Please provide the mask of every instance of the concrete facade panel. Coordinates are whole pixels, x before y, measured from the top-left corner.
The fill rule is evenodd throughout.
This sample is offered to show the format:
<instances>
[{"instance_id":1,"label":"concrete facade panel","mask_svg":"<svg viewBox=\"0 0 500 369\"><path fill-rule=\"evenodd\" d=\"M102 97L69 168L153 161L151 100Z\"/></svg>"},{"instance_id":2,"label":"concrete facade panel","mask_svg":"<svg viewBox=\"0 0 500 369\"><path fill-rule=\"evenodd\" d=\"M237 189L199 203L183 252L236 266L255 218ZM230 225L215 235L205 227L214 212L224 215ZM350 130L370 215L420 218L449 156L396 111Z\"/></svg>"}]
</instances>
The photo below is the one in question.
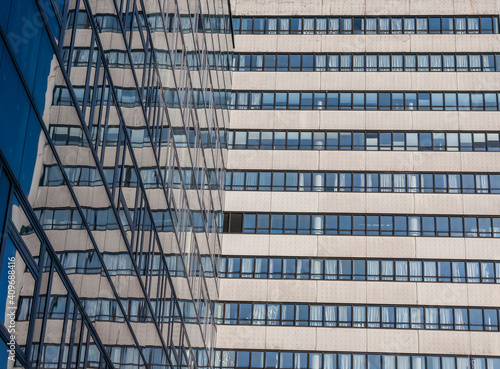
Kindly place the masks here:
<instances>
[{"instance_id":1,"label":"concrete facade panel","mask_svg":"<svg viewBox=\"0 0 500 369\"><path fill-rule=\"evenodd\" d=\"M421 330L418 333L418 343L419 353L438 354L446 353L452 355L471 355L471 344L470 333L457 331L449 332L443 331Z\"/></svg>"},{"instance_id":2,"label":"concrete facade panel","mask_svg":"<svg viewBox=\"0 0 500 369\"><path fill-rule=\"evenodd\" d=\"M222 254L227 255L268 255L269 251L269 235L246 235L242 236L239 234L224 234L222 240Z\"/></svg>"},{"instance_id":3,"label":"concrete facade panel","mask_svg":"<svg viewBox=\"0 0 500 369\"><path fill-rule=\"evenodd\" d=\"M219 298L222 301L267 301L268 291L268 279L232 279L224 278L220 279Z\"/></svg>"},{"instance_id":4,"label":"concrete facade panel","mask_svg":"<svg viewBox=\"0 0 500 369\"><path fill-rule=\"evenodd\" d=\"M270 235L269 255L282 256L288 256L292 255L297 256L312 257L317 256L317 252L318 236L304 235L296 236L298 235Z\"/></svg>"},{"instance_id":5,"label":"concrete facade panel","mask_svg":"<svg viewBox=\"0 0 500 369\"><path fill-rule=\"evenodd\" d=\"M434 238L420 237L422 238L415 237L416 245L416 257L426 259L426 258L433 259L463 259L466 257L465 244L465 239L461 238Z\"/></svg>"},{"instance_id":6,"label":"concrete facade panel","mask_svg":"<svg viewBox=\"0 0 500 369\"><path fill-rule=\"evenodd\" d=\"M467 289L467 284L451 283L419 283L417 287L418 301L418 305L429 305L458 306L468 306Z\"/></svg>"},{"instance_id":7,"label":"concrete facade panel","mask_svg":"<svg viewBox=\"0 0 500 369\"><path fill-rule=\"evenodd\" d=\"M317 342L316 328L310 327L276 327L268 326L266 329L266 333L265 348L268 350L297 350L312 351L316 350Z\"/></svg>"},{"instance_id":8,"label":"concrete facade panel","mask_svg":"<svg viewBox=\"0 0 500 369\"><path fill-rule=\"evenodd\" d=\"M270 212L271 211L272 193L270 192L261 192L233 191L228 191L225 195L225 211L231 212L232 211L236 212L241 211Z\"/></svg>"},{"instance_id":9,"label":"concrete facade panel","mask_svg":"<svg viewBox=\"0 0 500 369\"><path fill-rule=\"evenodd\" d=\"M331 257L365 257L367 253L367 248L366 237L356 236L318 236L318 256Z\"/></svg>"},{"instance_id":10,"label":"concrete facade panel","mask_svg":"<svg viewBox=\"0 0 500 369\"><path fill-rule=\"evenodd\" d=\"M367 352L367 330L354 328L317 328L317 346L316 350L321 351L332 351L363 352Z\"/></svg>"},{"instance_id":11,"label":"concrete facade panel","mask_svg":"<svg viewBox=\"0 0 500 369\"><path fill-rule=\"evenodd\" d=\"M217 325L217 347L231 349L259 349L261 350L266 348L266 326L243 326L221 325Z\"/></svg>"},{"instance_id":12,"label":"concrete facade panel","mask_svg":"<svg viewBox=\"0 0 500 369\"><path fill-rule=\"evenodd\" d=\"M367 349L369 352L408 353L412 353L418 351L418 331L404 330L395 330L373 329L367 329Z\"/></svg>"}]
</instances>

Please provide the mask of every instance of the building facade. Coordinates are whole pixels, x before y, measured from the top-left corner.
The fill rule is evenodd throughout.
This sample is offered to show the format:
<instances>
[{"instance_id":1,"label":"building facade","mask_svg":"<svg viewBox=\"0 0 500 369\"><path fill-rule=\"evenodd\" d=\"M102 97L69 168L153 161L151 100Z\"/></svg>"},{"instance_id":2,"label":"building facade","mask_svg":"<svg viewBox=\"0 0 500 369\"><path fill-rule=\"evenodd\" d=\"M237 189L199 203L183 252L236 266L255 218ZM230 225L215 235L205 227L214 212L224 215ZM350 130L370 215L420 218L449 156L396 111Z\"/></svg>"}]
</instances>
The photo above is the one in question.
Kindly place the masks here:
<instances>
[{"instance_id":1,"label":"building facade","mask_svg":"<svg viewBox=\"0 0 500 369\"><path fill-rule=\"evenodd\" d=\"M499 1L455 0L286 1L236 0L232 2L235 46L225 199L225 223L220 270L220 302L216 304L218 368L343 369L463 369L500 367L499 307L500 290L499 105L500 72L498 14Z\"/></svg>"},{"instance_id":2,"label":"building facade","mask_svg":"<svg viewBox=\"0 0 500 369\"><path fill-rule=\"evenodd\" d=\"M218 300L217 278L202 270L214 270L221 247L218 228L222 229L222 187L227 150L222 144L229 115L227 102L231 84L229 65L233 47L229 4L226 0L206 1L21 0L0 2L0 215L1 237L0 256L0 368L121 368L214 367L216 329L212 302Z\"/></svg>"}]
</instances>

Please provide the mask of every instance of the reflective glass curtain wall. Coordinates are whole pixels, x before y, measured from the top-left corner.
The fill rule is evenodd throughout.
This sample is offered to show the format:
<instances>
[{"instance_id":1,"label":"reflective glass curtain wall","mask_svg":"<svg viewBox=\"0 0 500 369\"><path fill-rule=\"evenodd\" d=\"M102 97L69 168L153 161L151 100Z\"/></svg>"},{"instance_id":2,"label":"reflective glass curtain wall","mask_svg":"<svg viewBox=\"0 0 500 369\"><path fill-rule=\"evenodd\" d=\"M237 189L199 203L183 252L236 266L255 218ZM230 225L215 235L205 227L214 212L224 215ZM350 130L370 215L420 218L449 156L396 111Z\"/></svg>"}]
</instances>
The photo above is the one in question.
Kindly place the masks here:
<instances>
[{"instance_id":1,"label":"reflective glass curtain wall","mask_svg":"<svg viewBox=\"0 0 500 369\"><path fill-rule=\"evenodd\" d=\"M230 72L225 67L233 48L228 1L179 1L103 0L3 0L0 5L0 223L0 367L31 368L95 368L212 367L214 360L215 327L211 302L218 299L217 277L203 274L204 268L214 269L220 252L219 234L226 155L220 141L229 119L225 97L231 86ZM196 186L186 186L182 175L174 181L173 168L188 167L196 174ZM41 181L44 167L50 165L61 182L49 187ZM68 125L72 139L63 142L48 134L60 125ZM143 166L150 168L160 187L144 186L149 179L140 173ZM85 251L92 255L82 265L70 256L76 251ZM78 168L90 181L75 183L70 168ZM63 86L65 105L56 105L55 86ZM176 261L175 268L185 271L181 278L170 275L172 255ZM137 147L133 128L140 129L145 146ZM83 272L68 274L77 266L92 269L92 275ZM201 132L210 136L211 145L202 145ZM109 314L120 317L114 320L89 318ZM86 299L103 299L106 304L82 303ZM184 299L189 301L189 320L185 318ZM194 142L187 148L182 143L190 134ZM132 177L136 179L132 187L122 185ZM105 252L120 256L111 260L103 256ZM139 313L146 318L139 322L131 318ZM130 298L140 299L141 303L130 306ZM162 219L168 219L168 227L161 227ZM56 226L50 229L43 225L48 221ZM31 299L28 305L19 304L25 298ZM171 68L158 68L166 62Z\"/></svg>"}]
</instances>

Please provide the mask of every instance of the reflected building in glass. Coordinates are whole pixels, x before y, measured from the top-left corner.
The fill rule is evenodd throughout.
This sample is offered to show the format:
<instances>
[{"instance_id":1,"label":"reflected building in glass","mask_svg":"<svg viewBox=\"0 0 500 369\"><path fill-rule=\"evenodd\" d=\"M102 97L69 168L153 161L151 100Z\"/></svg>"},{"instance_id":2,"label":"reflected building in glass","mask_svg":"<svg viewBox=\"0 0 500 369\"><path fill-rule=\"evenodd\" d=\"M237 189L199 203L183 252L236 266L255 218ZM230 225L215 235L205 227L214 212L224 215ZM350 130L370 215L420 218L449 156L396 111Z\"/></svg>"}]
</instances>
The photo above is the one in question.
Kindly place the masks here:
<instances>
[{"instance_id":1,"label":"reflected building in glass","mask_svg":"<svg viewBox=\"0 0 500 369\"><path fill-rule=\"evenodd\" d=\"M220 253L220 239L226 154L223 137L229 120L228 95L231 88L230 64L233 46L229 5L226 0L205 1L5 0L0 3L0 225L3 229L0 250L0 368L122 368L213 367L216 331L212 301L218 300L218 282L213 272Z\"/></svg>"}]
</instances>

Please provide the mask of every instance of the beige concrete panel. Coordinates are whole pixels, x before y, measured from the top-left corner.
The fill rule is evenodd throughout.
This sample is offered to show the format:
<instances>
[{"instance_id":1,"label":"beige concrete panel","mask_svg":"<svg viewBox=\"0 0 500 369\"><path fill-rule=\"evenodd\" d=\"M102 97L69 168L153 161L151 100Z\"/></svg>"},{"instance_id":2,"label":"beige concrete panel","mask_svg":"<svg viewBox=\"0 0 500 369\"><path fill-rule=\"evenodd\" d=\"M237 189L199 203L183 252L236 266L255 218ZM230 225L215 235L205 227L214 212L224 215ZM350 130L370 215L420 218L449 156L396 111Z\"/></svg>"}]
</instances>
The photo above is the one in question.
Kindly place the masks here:
<instances>
[{"instance_id":1,"label":"beige concrete panel","mask_svg":"<svg viewBox=\"0 0 500 369\"><path fill-rule=\"evenodd\" d=\"M470 354L470 332L464 332L456 331L418 330L418 349L420 353L435 354L441 354L443 353L461 355L466 355Z\"/></svg>"},{"instance_id":2,"label":"beige concrete panel","mask_svg":"<svg viewBox=\"0 0 500 369\"><path fill-rule=\"evenodd\" d=\"M480 15L487 14L493 14L498 15L499 11L499 3L496 1L467 0L466 0L454 0L455 14L476 14Z\"/></svg>"},{"instance_id":3,"label":"beige concrete panel","mask_svg":"<svg viewBox=\"0 0 500 369\"><path fill-rule=\"evenodd\" d=\"M467 284L451 283L420 283L417 285L418 303L420 305L432 305L455 306L464 306L468 305L467 288Z\"/></svg>"},{"instance_id":4,"label":"beige concrete panel","mask_svg":"<svg viewBox=\"0 0 500 369\"><path fill-rule=\"evenodd\" d=\"M465 246L465 238L425 237L415 237L416 247L416 257L426 259L463 259L466 257Z\"/></svg>"},{"instance_id":5,"label":"beige concrete panel","mask_svg":"<svg viewBox=\"0 0 500 369\"><path fill-rule=\"evenodd\" d=\"M265 169L270 170L269 165L272 161L274 152L271 150L229 150L228 152L227 169Z\"/></svg>"},{"instance_id":6,"label":"beige concrete panel","mask_svg":"<svg viewBox=\"0 0 500 369\"><path fill-rule=\"evenodd\" d=\"M341 283L336 281L334 282L327 280L317 280L317 302L328 302L357 303L362 304L366 303L367 295L367 283L363 281L352 281Z\"/></svg>"},{"instance_id":7,"label":"beige concrete panel","mask_svg":"<svg viewBox=\"0 0 500 369\"><path fill-rule=\"evenodd\" d=\"M415 258L415 237L393 237L369 236L366 237L367 247L367 257L386 258Z\"/></svg>"},{"instance_id":8,"label":"beige concrete panel","mask_svg":"<svg viewBox=\"0 0 500 369\"><path fill-rule=\"evenodd\" d=\"M411 113L413 126L412 129L417 131L420 130L446 130L451 131L459 129L459 112L455 111L446 111L437 113L432 111L412 111Z\"/></svg>"},{"instance_id":9,"label":"beige concrete panel","mask_svg":"<svg viewBox=\"0 0 500 369\"><path fill-rule=\"evenodd\" d=\"M257 191L228 191L225 195L225 202L224 207L225 211L232 212L230 211L238 212L244 211L271 212L271 200L272 194L271 192Z\"/></svg>"},{"instance_id":10,"label":"beige concrete panel","mask_svg":"<svg viewBox=\"0 0 500 369\"><path fill-rule=\"evenodd\" d=\"M496 307L500 306L500 299L499 286L495 284L467 284L468 290L468 305L473 306L483 306Z\"/></svg>"},{"instance_id":11,"label":"beige concrete panel","mask_svg":"<svg viewBox=\"0 0 500 369\"><path fill-rule=\"evenodd\" d=\"M362 171L366 169L366 159L367 153L362 151L319 151L319 170L344 170L355 171L360 170Z\"/></svg>"},{"instance_id":12,"label":"beige concrete panel","mask_svg":"<svg viewBox=\"0 0 500 369\"><path fill-rule=\"evenodd\" d=\"M312 351L316 350L317 345L316 328L310 327L278 327L268 326L266 329L266 336L265 345L267 350L297 350Z\"/></svg>"},{"instance_id":13,"label":"beige concrete panel","mask_svg":"<svg viewBox=\"0 0 500 369\"><path fill-rule=\"evenodd\" d=\"M320 129L329 130L343 129L356 130L364 130L366 126L365 121L367 116L367 112L363 111L322 111L319 113L320 121Z\"/></svg>"},{"instance_id":14,"label":"beige concrete panel","mask_svg":"<svg viewBox=\"0 0 500 369\"><path fill-rule=\"evenodd\" d=\"M451 35L438 35L440 34L426 35L417 34L415 35L410 35L411 39L411 52L420 53L430 53L455 52L455 36ZM465 35L460 35L460 37L467 36Z\"/></svg>"},{"instance_id":15,"label":"beige concrete panel","mask_svg":"<svg viewBox=\"0 0 500 369\"><path fill-rule=\"evenodd\" d=\"M464 34L455 36L456 40L456 52L470 52L472 49L475 52L496 52L498 49L498 45L500 41L500 35L496 34L487 35L475 34Z\"/></svg>"},{"instance_id":16,"label":"beige concrete panel","mask_svg":"<svg viewBox=\"0 0 500 369\"><path fill-rule=\"evenodd\" d=\"M497 356L500 351L500 333L496 332L489 332L486 334L479 332L470 332L471 354L474 355Z\"/></svg>"},{"instance_id":17,"label":"beige concrete panel","mask_svg":"<svg viewBox=\"0 0 500 369\"><path fill-rule=\"evenodd\" d=\"M289 255L299 256L314 257L318 255L317 247L318 241L322 236L302 235L270 235L269 255L276 256L291 256Z\"/></svg>"},{"instance_id":18,"label":"beige concrete panel","mask_svg":"<svg viewBox=\"0 0 500 369\"><path fill-rule=\"evenodd\" d=\"M410 10L409 14L420 15L451 15L455 14L454 9L454 0L445 0L437 2L430 0L410 0L409 3Z\"/></svg>"},{"instance_id":19,"label":"beige concrete panel","mask_svg":"<svg viewBox=\"0 0 500 369\"><path fill-rule=\"evenodd\" d=\"M273 155L273 164L272 169L275 170L319 170L319 151L274 150ZM262 163L267 165L267 169L269 169L269 161Z\"/></svg>"},{"instance_id":20,"label":"beige concrete panel","mask_svg":"<svg viewBox=\"0 0 500 369\"><path fill-rule=\"evenodd\" d=\"M366 73L366 90L370 91L399 90L412 90L412 73L406 72L394 72L384 73L374 72Z\"/></svg>"},{"instance_id":21,"label":"beige concrete panel","mask_svg":"<svg viewBox=\"0 0 500 369\"><path fill-rule=\"evenodd\" d=\"M217 347L231 349L265 349L266 337L266 326L245 326L223 325L217 325Z\"/></svg>"},{"instance_id":22,"label":"beige concrete panel","mask_svg":"<svg viewBox=\"0 0 500 369\"><path fill-rule=\"evenodd\" d=\"M341 15L339 14L346 15L366 15L366 0L354 0L349 2L335 1L323 1L321 14L328 15L336 14Z\"/></svg>"},{"instance_id":23,"label":"beige concrete panel","mask_svg":"<svg viewBox=\"0 0 500 369\"><path fill-rule=\"evenodd\" d=\"M461 91L496 91L500 90L500 78L494 78L497 76L492 76L490 72L476 72L472 73L468 72L460 72L456 73L458 85L457 88Z\"/></svg>"},{"instance_id":24,"label":"beige concrete panel","mask_svg":"<svg viewBox=\"0 0 500 369\"><path fill-rule=\"evenodd\" d=\"M305 1L283 0L278 0L279 15L290 15L292 16L297 15L301 16L312 15L319 15L319 10L323 4L323 0L309 0Z\"/></svg>"},{"instance_id":25,"label":"beige concrete panel","mask_svg":"<svg viewBox=\"0 0 500 369\"><path fill-rule=\"evenodd\" d=\"M412 91L418 91L422 90L425 91L453 91L458 89L458 86L456 73L452 72L417 72L411 73L412 79ZM442 114L440 113L433 113L436 114Z\"/></svg>"},{"instance_id":26,"label":"beige concrete panel","mask_svg":"<svg viewBox=\"0 0 500 369\"><path fill-rule=\"evenodd\" d=\"M236 279L222 278L220 280L219 299L222 301L267 301L267 279Z\"/></svg>"},{"instance_id":27,"label":"beige concrete panel","mask_svg":"<svg viewBox=\"0 0 500 369\"><path fill-rule=\"evenodd\" d=\"M267 296L266 301L285 302L316 302L317 300L316 280L307 280L269 279L267 285Z\"/></svg>"},{"instance_id":28,"label":"beige concrete panel","mask_svg":"<svg viewBox=\"0 0 500 369\"><path fill-rule=\"evenodd\" d=\"M320 236L318 239L318 256L323 257L366 257L367 252L366 237L354 236Z\"/></svg>"},{"instance_id":29,"label":"beige concrete panel","mask_svg":"<svg viewBox=\"0 0 500 369\"><path fill-rule=\"evenodd\" d=\"M278 38L278 45L277 51L286 53L291 52L296 52L307 53L318 52L321 48L321 43L322 35L286 35Z\"/></svg>"},{"instance_id":30,"label":"beige concrete panel","mask_svg":"<svg viewBox=\"0 0 500 369\"><path fill-rule=\"evenodd\" d=\"M500 153L494 152L461 152L462 167L462 171L467 172L473 171L480 172L500 172Z\"/></svg>"},{"instance_id":31,"label":"beige concrete panel","mask_svg":"<svg viewBox=\"0 0 500 369\"><path fill-rule=\"evenodd\" d=\"M271 110L252 110L251 112L247 110L231 110L230 115L230 123L229 128L234 129L262 129L273 130L275 123L275 112Z\"/></svg>"},{"instance_id":32,"label":"beige concrete panel","mask_svg":"<svg viewBox=\"0 0 500 369\"><path fill-rule=\"evenodd\" d=\"M321 52L328 53L364 53L366 50L366 35L323 35L322 38L321 48ZM330 13L333 14L344 14L342 13ZM319 52L316 49L315 52Z\"/></svg>"},{"instance_id":33,"label":"beige concrete panel","mask_svg":"<svg viewBox=\"0 0 500 369\"><path fill-rule=\"evenodd\" d=\"M479 111L469 112L462 111L458 113L460 130L469 131L498 131L498 116L493 112L483 112Z\"/></svg>"},{"instance_id":34,"label":"beige concrete panel","mask_svg":"<svg viewBox=\"0 0 500 369\"><path fill-rule=\"evenodd\" d=\"M250 1L240 1L231 2L232 8L233 16L252 15L275 15L279 14L279 3L275 1L262 0Z\"/></svg>"},{"instance_id":35,"label":"beige concrete panel","mask_svg":"<svg viewBox=\"0 0 500 369\"><path fill-rule=\"evenodd\" d=\"M413 116L412 112L408 111L366 111L366 130L412 130L413 122Z\"/></svg>"},{"instance_id":36,"label":"beige concrete panel","mask_svg":"<svg viewBox=\"0 0 500 369\"><path fill-rule=\"evenodd\" d=\"M464 211L462 199L462 194L435 194L428 193L424 194L413 194L415 201L415 214L463 214Z\"/></svg>"},{"instance_id":37,"label":"beige concrete panel","mask_svg":"<svg viewBox=\"0 0 500 369\"><path fill-rule=\"evenodd\" d=\"M235 47L234 52L242 52L249 53L253 52L264 53L274 53L278 51L278 35L259 35L259 37L255 37L255 35L235 35L234 37Z\"/></svg>"},{"instance_id":38,"label":"beige concrete panel","mask_svg":"<svg viewBox=\"0 0 500 369\"><path fill-rule=\"evenodd\" d=\"M409 171L413 170L414 164L413 165L414 158L413 153L409 152L389 152L391 151L383 152L370 151L366 153L366 168L371 171Z\"/></svg>"},{"instance_id":39,"label":"beige concrete panel","mask_svg":"<svg viewBox=\"0 0 500 369\"><path fill-rule=\"evenodd\" d=\"M345 90L349 91L356 90L362 90L366 89L366 73L360 72L320 72L321 80L320 84L316 85L316 90L319 85L321 90Z\"/></svg>"},{"instance_id":40,"label":"beige concrete panel","mask_svg":"<svg viewBox=\"0 0 500 369\"><path fill-rule=\"evenodd\" d=\"M366 52L380 53L395 52L410 52L412 47L412 40L411 35L385 35L382 37L379 35L366 35Z\"/></svg>"},{"instance_id":41,"label":"beige concrete panel","mask_svg":"<svg viewBox=\"0 0 500 369\"><path fill-rule=\"evenodd\" d=\"M417 303L417 288L416 283L395 283L391 281L389 282L375 281L373 282L367 282L367 294L366 303L371 304L406 304L413 305Z\"/></svg>"},{"instance_id":42,"label":"beige concrete panel","mask_svg":"<svg viewBox=\"0 0 500 369\"><path fill-rule=\"evenodd\" d=\"M411 0L371 0L366 2L366 15L382 15L386 16L389 14L400 15L404 15L409 13Z\"/></svg>"},{"instance_id":43,"label":"beige concrete panel","mask_svg":"<svg viewBox=\"0 0 500 369\"><path fill-rule=\"evenodd\" d=\"M294 192L273 192L271 202L271 212L311 212L313 213L318 211L318 197L319 193L315 192L304 192L300 193Z\"/></svg>"},{"instance_id":44,"label":"beige concrete panel","mask_svg":"<svg viewBox=\"0 0 500 369\"><path fill-rule=\"evenodd\" d=\"M336 328L326 327L324 328L317 328L317 345L316 350L321 351L335 351L358 352L367 352L367 330L355 328Z\"/></svg>"},{"instance_id":45,"label":"beige concrete panel","mask_svg":"<svg viewBox=\"0 0 500 369\"><path fill-rule=\"evenodd\" d=\"M461 163L461 152L413 152L414 162L414 171L427 171L431 172L433 171L456 172L460 172L462 168Z\"/></svg>"},{"instance_id":46,"label":"beige concrete panel","mask_svg":"<svg viewBox=\"0 0 500 369\"><path fill-rule=\"evenodd\" d=\"M247 234L243 235L239 234L224 234L222 241L222 254L227 255L268 255L269 249L269 235L255 235Z\"/></svg>"},{"instance_id":47,"label":"beige concrete panel","mask_svg":"<svg viewBox=\"0 0 500 369\"><path fill-rule=\"evenodd\" d=\"M366 193L366 209L367 213L379 213L402 214L410 214L414 213L414 200L412 194L402 193Z\"/></svg>"},{"instance_id":48,"label":"beige concrete panel","mask_svg":"<svg viewBox=\"0 0 500 369\"><path fill-rule=\"evenodd\" d=\"M332 90L344 90L348 91L357 90L362 90L366 89L366 73L358 72L320 72L321 80L320 84L316 85L316 90L320 85L320 89L325 91Z\"/></svg>"},{"instance_id":49,"label":"beige concrete panel","mask_svg":"<svg viewBox=\"0 0 500 369\"><path fill-rule=\"evenodd\" d=\"M294 90L317 90L320 84L321 73L313 72L278 72L274 73L273 72L276 82L275 90L285 90L283 91Z\"/></svg>"},{"instance_id":50,"label":"beige concrete panel","mask_svg":"<svg viewBox=\"0 0 500 369\"><path fill-rule=\"evenodd\" d=\"M367 212L366 201L366 193L358 193L338 192L330 193L321 192L319 195L319 212L334 213L350 212L357 213L363 213Z\"/></svg>"},{"instance_id":51,"label":"beige concrete panel","mask_svg":"<svg viewBox=\"0 0 500 369\"><path fill-rule=\"evenodd\" d=\"M275 123L274 128L276 130L284 129L282 130L315 130L320 128L320 111L301 111L279 110L274 110L274 119Z\"/></svg>"},{"instance_id":52,"label":"beige concrete panel","mask_svg":"<svg viewBox=\"0 0 500 369\"><path fill-rule=\"evenodd\" d=\"M462 194L463 200L464 214L479 215L500 215L500 196L480 194Z\"/></svg>"},{"instance_id":53,"label":"beige concrete panel","mask_svg":"<svg viewBox=\"0 0 500 369\"><path fill-rule=\"evenodd\" d=\"M418 331L408 330L398 330L376 329L367 329L367 339L368 345L367 350L370 352L406 353L414 353L418 352Z\"/></svg>"},{"instance_id":54,"label":"beige concrete panel","mask_svg":"<svg viewBox=\"0 0 500 369\"><path fill-rule=\"evenodd\" d=\"M500 239L470 238L465 238L466 256L467 259L483 259L500 260Z\"/></svg>"},{"instance_id":55,"label":"beige concrete panel","mask_svg":"<svg viewBox=\"0 0 500 369\"><path fill-rule=\"evenodd\" d=\"M235 90L275 90L276 88L277 73L269 72L233 72L232 87Z\"/></svg>"}]
</instances>

